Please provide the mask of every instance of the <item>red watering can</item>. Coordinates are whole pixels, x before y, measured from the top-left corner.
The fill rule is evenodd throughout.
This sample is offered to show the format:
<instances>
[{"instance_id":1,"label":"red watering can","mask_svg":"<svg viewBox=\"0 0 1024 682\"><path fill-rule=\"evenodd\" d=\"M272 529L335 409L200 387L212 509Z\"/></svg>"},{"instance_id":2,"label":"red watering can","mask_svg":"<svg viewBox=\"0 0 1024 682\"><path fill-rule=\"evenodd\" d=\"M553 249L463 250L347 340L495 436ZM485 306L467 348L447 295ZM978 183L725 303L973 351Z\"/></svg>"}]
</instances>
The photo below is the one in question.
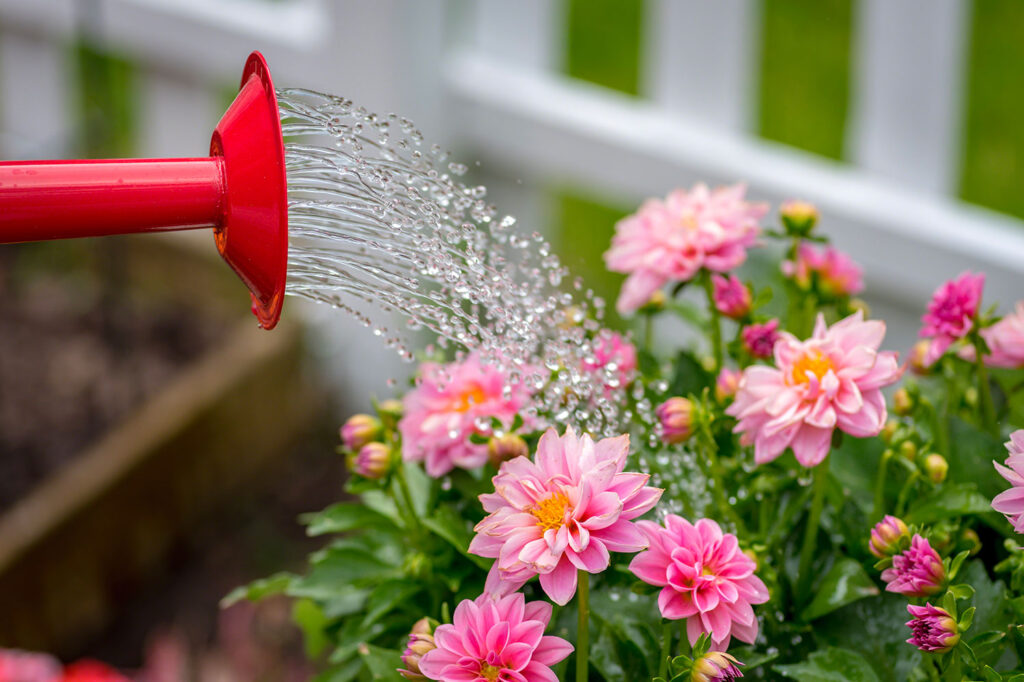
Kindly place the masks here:
<instances>
[{"instance_id":1,"label":"red watering can","mask_svg":"<svg viewBox=\"0 0 1024 682\"><path fill-rule=\"evenodd\" d=\"M0 162L0 243L9 243L202 228L212 228L219 253L245 283L251 294L254 312L263 328L272 329L280 318L287 268L287 194L283 142L276 95L264 57L253 51L244 68L240 91L212 133L209 158L175 159L68 160Z\"/></svg>"}]
</instances>

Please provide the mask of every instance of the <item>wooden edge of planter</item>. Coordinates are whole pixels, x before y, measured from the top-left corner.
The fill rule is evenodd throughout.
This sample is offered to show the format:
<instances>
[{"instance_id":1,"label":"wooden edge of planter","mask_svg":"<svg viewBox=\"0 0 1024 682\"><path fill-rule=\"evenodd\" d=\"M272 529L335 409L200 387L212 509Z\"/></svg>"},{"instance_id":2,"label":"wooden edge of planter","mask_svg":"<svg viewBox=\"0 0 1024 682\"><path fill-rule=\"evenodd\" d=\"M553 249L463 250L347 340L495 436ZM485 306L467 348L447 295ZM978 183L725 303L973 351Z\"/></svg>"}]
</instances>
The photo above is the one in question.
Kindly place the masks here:
<instances>
[{"instance_id":1,"label":"wooden edge of planter","mask_svg":"<svg viewBox=\"0 0 1024 682\"><path fill-rule=\"evenodd\" d=\"M166 388L144 403L138 411L37 488L0 517L0 574L32 545L108 489L156 445L172 435L207 405L239 380L243 374L297 342L298 327L286 323L273 332L253 333L254 323L247 320L229 333L220 347L206 354L193 366L174 379Z\"/></svg>"}]
</instances>

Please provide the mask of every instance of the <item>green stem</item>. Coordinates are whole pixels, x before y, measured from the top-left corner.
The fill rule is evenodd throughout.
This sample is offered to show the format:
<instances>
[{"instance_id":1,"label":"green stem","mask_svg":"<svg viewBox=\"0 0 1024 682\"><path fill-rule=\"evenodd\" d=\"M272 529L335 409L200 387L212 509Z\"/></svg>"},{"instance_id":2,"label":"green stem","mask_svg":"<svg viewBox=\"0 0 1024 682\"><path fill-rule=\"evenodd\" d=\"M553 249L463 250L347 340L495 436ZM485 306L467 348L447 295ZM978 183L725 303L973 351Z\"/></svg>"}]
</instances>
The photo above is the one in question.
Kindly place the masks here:
<instances>
[{"instance_id":1,"label":"green stem","mask_svg":"<svg viewBox=\"0 0 1024 682\"><path fill-rule=\"evenodd\" d=\"M650 352L652 347L653 331L653 314L650 313L645 314L644 327L644 343L643 350Z\"/></svg>"},{"instance_id":2,"label":"green stem","mask_svg":"<svg viewBox=\"0 0 1024 682\"><path fill-rule=\"evenodd\" d=\"M576 658L576 682L588 682L589 634L589 573L581 569L578 572L578 589L577 593L578 623Z\"/></svg>"},{"instance_id":3,"label":"green stem","mask_svg":"<svg viewBox=\"0 0 1024 682\"><path fill-rule=\"evenodd\" d=\"M661 657L658 676L664 679L668 678L669 659L670 659L673 636L673 622L666 619L663 624Z\"/></svg>"},{"instance_id":4,"label":"green stem","mask_svg":"<svg viewBox=\"0 0 1024 682\"><path fill-rule=\"evenodd\" d=\"M705 464L705 470L712 483L712 493L720 513L734 525L738 535L745 536L747 532L744 522L735 509L728 501L725 492L723 477L720 461L717 456L717 445L706 424L700 431L696 439L701 462Z\"/></svg>"},{"instance_id":5,"label":"green stem","mask_svg":"<svg viewBox=\"0 0 1024 682\"><path fill-rule=\"evenodd\" d=\"M974 333L973 340L976 353L976 371L978 383L982 422L986 430L998 439L999 435L998 425L996 419L995 410L988 377L987 368L983 359L983 349L980 334Z\"/></svg>"},{"instance_id":6,"label":"green stem","mask_svg":"<svg viewBox=\"0 0 1024 682\"><path fill-rule=\"evenodd\" d=\"M702 272L702 281L705 291L708 303L709 310L711 317L710 325L711 329L711 339L714 365L712 375L716 376L721 369L723 364L723 352L720 314L715 304L714 299L713 285L709 271Z\"/></svg>"},{"instance_id":7,"label":"green stem","mask_svg":"<svg viewBox=\"0 0 1024 682\"><path fill-rule=\"evenodd\" d=\"M405 475L405 470L404 465L399 467L394 478L397 482L398 486L411 526L417 530L421 530L421 524L415 508Z\"/></svg>"},{"instance_id":8,"label":"green stem","mask_svg":"<svg viewBox=\"0 0 1024 682\"><path fill-rule=\"evenodd\" d=\"M891 455L891 450L887 449L882 453L876 478L874 493L874 503L872 517L872 521L877 521L883 516L884 498L884 491L887 471L889 462Z\"/></svg>"},{"instance_id":9,"label":"green stem","mask_svg":"<svg viewBox=\"0 0 1024 682\"><path fill-rule=\"evenodd\" d=\"M825 492L827 487L829 458L827 457L814 469L813 495L810 512L800 555L798 574L798 594L807 594L810 580L810 570L815 548L820 520L824 502Z\"/></svg>"}]
</instances>

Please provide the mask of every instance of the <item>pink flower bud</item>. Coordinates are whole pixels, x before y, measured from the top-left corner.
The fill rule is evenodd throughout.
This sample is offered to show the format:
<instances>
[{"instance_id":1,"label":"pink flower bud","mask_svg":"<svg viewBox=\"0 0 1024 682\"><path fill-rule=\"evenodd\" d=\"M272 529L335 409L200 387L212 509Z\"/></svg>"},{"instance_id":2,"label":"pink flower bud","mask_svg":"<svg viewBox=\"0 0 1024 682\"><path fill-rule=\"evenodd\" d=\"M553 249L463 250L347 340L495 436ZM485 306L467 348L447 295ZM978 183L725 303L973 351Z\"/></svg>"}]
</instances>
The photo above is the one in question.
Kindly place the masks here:
<instances>
[{"instance_id":1,"label":"pink flower bud","mask_svg":"<svg viewBox=\"0 0 1024 682\"><path fill-rule=\"evenodd\" d=\"M722 315L734 319L741 319L747 316L750 312L752 304L752 296L748 287L734 275L729 275L728 279L717 274L712 277L713 289L713 299L715 307Z\"/></svg>"},{"instance_id":2,"label":"pink flower bud","mask_svg":"<svg viewBox=\"0 0 1024 682\"><path fill-rule=\"evenodd\" d=\"M908 361L910 368L915 374L923 376L931 373L931 363L926 361L929 356L930 339L921 339L915 343L910 351Z\"/></svg>"},{"instance_id":3,"label":"pink flower bud","mask_svg":"<svg viewBox=\"0 0 1024 682\"><path fill-rule=\"evenodd\" d=\"M743 664L730 654L718 651L709 651L694 661L690 679L694 682L728 682L743 677L738 667Z\"/></svg>"},{"instance_id":4,"label":"pink flower bud","mask_svg":"<svg viewBox=\"0 0 1024 682\"><path fill-rule=\"evenodd\" d=\"M779 319L773 319L765 323L756 323L746 326L742 331L741 337L745 348L753 357L761 359L771 358L775 344L779 338L778 328L779 324Z\"/></svg>"},{"instance_id":5,"label":"pink flower bud","mask_svg":"<svg viewBox=\"0 0 1024 682\"><path fill-rule=\"evenodd\" d=\"M869 548L872 554L881 559L891 556L897 549L897 544L901 538L909 536L909 529L901 519L887 514L872 530L870 534Z\"/></svg>"},{"instance_id":6,"label":"pink flower bud","mask_svg":"<svg viewBox=\"0 0 1024 682\"><path fill-rule=\"evenodd\" d=\"M909 597L927 597L941 590L946 577L942 560L926 539L919 535L915 534L908 549L901 554L894 556L892 566L884 571L880 577L887 583L886 591L894 592Z\"/></svg>"},{"instance_id":7,"label":"pink flower bud","mask_svg":"<svg viewBox=\"0 0 1024 682\"><path fill-rule=\"evenodd\" d=\"M693 405L691 401L682 397L671 397L656 409L656 414L660 422L662 440L669 444L676 444L684 442L689 439L693 431Z\"/></svg>"},{"instance_id":8,"label":"pink flower bud","mask_svg":"<svg viewBox=\"0 0 1024 682\"><path fill-rule=\"evenodd\" d=\"M908 612L914 617L905 624L911 628L913 635L906 641L922 651L936 653L943 653L949 651L959 642L960 638L957 624L953 617L944 609L926 603L924 606L908 605Z\"/></svg>"},{"instance_id":9,"label":"pink flower bud","mask_svg":"<svg viewBox=\"0 0 1024 682\"><path fill-rule=\"evenodd\" d=\"M424 617L414 625L410 634L406 648L401 658L406 668L397 670L404 678L412 680L419 680L428 679L421 673L419 665L421 658L428 652L436 648L433 636L434 625L430 619Z\"/></svg>"},{"instance_id":10,"label":"pink flower bud","mask_svg":"<svg viewBox=\"0 0 1024 682\"><path fill-rule=\"evenodd\" d=\"M381 430L381 422L376 418L367 414L356 414L349 418L341 428L340 433L343 444L349 450L356 451L380 436Z\"/></svg>"},{"instance_id":11,"label":"pink flower bud","mask_svg":"<svg viewBox=\"0 0 1024 682\"><path fill-rule=\"evenodd\" d=\"M715 396L718 401L723 403L734 396L737 392L742 375L741 371L728 368L723 368L716 379L715 392Z\"/></svg>"},{"instance_id":12,"label":"pink flower bud","mask_svg":"<svg viewBox=\"0 0 1024 682\"><path fill-rule=\"evenodd\" d=\"M385 476L391 469L391 450L387 445L377 442L371 442L363 446L355 456L352 468L355 473L365 478L372 479L379 479Z\"/></svg>"},{"instance_id":13,"label":"pink flower bud","mask_svg":"<svg viewBox=\"0 0 1024 682\"><path fill-rule=\"evenodd\" d=\"M500 467L501 463L523 456L529 456L529 450L527 445L523 438L515 434L507 434L491 438L488 443L488 456L490 461L495 468Z\"/></svg>"}]
</instances>

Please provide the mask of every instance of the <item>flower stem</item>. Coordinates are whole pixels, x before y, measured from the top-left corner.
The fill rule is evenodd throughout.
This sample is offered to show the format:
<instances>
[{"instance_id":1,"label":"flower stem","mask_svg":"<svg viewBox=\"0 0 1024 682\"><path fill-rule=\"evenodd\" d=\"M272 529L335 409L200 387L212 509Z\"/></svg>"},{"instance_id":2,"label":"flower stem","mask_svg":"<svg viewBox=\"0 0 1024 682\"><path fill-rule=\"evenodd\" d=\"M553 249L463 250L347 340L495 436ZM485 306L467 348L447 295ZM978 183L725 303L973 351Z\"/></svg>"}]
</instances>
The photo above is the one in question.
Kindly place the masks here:
<instances>
[{"instance_id":1,"label":"flower stem","mask_svg":"<svg viewBox=\"0 0 1024 682\"><path fill-rule=\"evenodd\" d=\"M668 674L669 659L671 654L671 649L673 638L673 622L669 620L665 620L663 624L661 657L659 664L659 671L658 676L667 680Z\"/></svg>"},{"instance_id":2,"label":"flower stem","mask_svg":"<svg viewBox=\"0 0 1024 682\"><path fill-rule=\"evenodd\" d=\"M982 422L986 430L998 439L999 434L994 405L988 377L987 368L983 359L983 348L980 335L975 332L973 340L976 358L976 372L978 383Z\"/></svg>"},{"instance_id":3,"label":"flower stem","mask_svg":"<svg viewBox=\"0 0 1024 682\"><path fill-rule=\"evenodd\" d=\"M884 496L884 490L889 461L891 456L891 451L887 448L882 454L878 467L876 478L874 493L874 503L872 515L872 521L877 521L883 516Z\"/></svg>"},{"instance_id":4,"label":"flower stem","mask_svg":"<svg viewBox=\"0 0 1024 682\"><path fill-rule=\"evenodd\" d=\"M800 555L798 574L798 594L807 594L810 580L810 570L815 548L821 514L823 508L825 493L827 487L829 458L827 457L814 469L813 495L810 512Z\"/></svg>"},{"instance_id":5,"label":"flower stem","mask_svg":"<svg viewBox=\"0 0 1024 682\"><path fill-rule=\"evenodd\" d=\"M712 374L716 376L721 369L723 364L723 353L720 314L715 304L713 288L710 272L705 270L702 274L702 282L707 298L709 310L711 317L710 325L711 329L711 341L714 365Z\"/></svg>"},{"instance_id":6,"label":"flower stem","mask_svg":"<svg viewBox=\"0 0 1024 682\"><path fill-rule=\"evenodd\" d=\"M588 682L589 634L589 573L579 568L578 573L578 589L577 593L578 623L576 659L576 682Z\"/></svg>"},{"instance_id":7,"label":"flower stem","mask_svg":"<svg viewBox=\"0 0 1024 682\"><path fill-rule=\"evenodd\" d=\"M717 456L717 445L707 423L699 431L696 440L701 463L705 465L705 470L712 482L712 493L720 513L733 524L738 535L746 535L746 528L742 519L731 504L729 504L725 491L721 466Z\"/></svg>"},{"instance_id":8,"label":"flower stem","mask_svg":"<svg viewBox=\"0 0 1024 682\"><path fill-rule=\"evenodd\" d=\"M398 469L394 478L397 482L404 506L407 511L408 519L411 527L420 530L420 524L405 475L405 468L402 464Z\"/></svg>"}]
</instances>

